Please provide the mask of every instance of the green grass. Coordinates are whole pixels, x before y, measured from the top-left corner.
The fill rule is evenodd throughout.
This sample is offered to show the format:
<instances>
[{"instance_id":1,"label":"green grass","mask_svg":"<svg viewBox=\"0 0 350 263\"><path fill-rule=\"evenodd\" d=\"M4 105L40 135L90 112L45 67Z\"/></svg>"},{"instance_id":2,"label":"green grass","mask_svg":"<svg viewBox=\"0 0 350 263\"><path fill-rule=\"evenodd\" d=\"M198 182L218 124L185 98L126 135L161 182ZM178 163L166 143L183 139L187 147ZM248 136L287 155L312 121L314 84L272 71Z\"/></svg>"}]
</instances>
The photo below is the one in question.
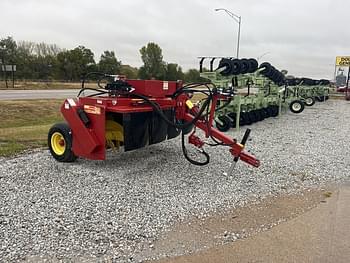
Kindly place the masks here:
<instances>
[{"instance_id":1,"label":"green grass","mask_svg":"<svg viewBox=\"0 0 350 263\"><path fill-rule=\"evenodd\" d=\"M63 119L60 113L60 106L63 102L63 100L16 100L12 101L0 101L0 156L12 156L25 150L41 147L47 145L47 134L50 127L55 123L63 120Z\"/></svg>"}]
</instances>

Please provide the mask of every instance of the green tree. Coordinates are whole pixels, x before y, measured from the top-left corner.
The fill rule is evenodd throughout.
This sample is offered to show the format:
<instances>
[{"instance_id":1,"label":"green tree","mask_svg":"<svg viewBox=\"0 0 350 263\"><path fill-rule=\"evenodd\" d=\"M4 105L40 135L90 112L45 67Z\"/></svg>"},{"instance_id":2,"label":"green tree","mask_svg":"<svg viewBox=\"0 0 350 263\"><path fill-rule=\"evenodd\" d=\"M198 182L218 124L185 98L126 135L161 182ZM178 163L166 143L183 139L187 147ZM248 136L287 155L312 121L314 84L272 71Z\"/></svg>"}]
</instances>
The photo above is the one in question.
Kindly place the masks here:
<instances>
[{"instance_id":1,"label":"green tree","mask_svg":"<svg viewBox=\"0 0 350 263\"><path fill-rule=\"evenodd\" d=\"M138 69L134 67L132 67L129 65L121 65L120 74L124 75L129 79L137 79L138 75Z\"/></svg>"},{"instance_id":2,"label":"green tree","mask_svg":"<svg viewBox=\"0 0 350 263\"><path fill-rule=\"evenodd\" d=\"M88 49L83 46L79 46L73 50L63 51L57 54L57 60L59 75L63 79L71 81L76 80L80 80L83 75L87 73L96 69L96 64L94 60L94 55L92 51Z\"/></svg>"},{"instance_id":3,"label":"green tree","mask_svg":"<svg viewBox=\"0 0 350 263\"><path fill-rule=\"evenodd\" d=\"M209 81L201 77L200 76L200 72L196 69L189 69L184 75L185 82L189 83L192 82L198 82L202 83L207 82Z\"/></svg>"},{"instance_id":4,"label":"green tree","mask_svg":"<svg viewBox=\"0 0 350 263\"><path fill-rule=\"evenodd\" d=\"M140 49L141 57L142 60L144 64L139 70L139 77L142 79L153 79L151 78L159 79L163 79L165 74L165 64L163 60L162 51L162 49L155 43L150 42L145 46Z\"/></svg>"},{"instance_id":5,"label":"green tree","mask_svg":"<svg viewBox=\"0 0 350 263\"><path fill-rule=\"evenodd\" d=\"M53 44L40 43L36 43L28 41L18 41L17 44L16 58L17 72L16 74L17 78L26 79L53 79L55 76L55 71L57 67L57 55L61 50L57 45Z\"/></svg>"},{"instance_id":6,"label":"green tree","mask_svg":"<svg viewBox=\"0 0 350 263\"><path fill-rule=\"evenodd\" d=\"M3 63L8 64L14 64L16 60L16 57L17 45L13 38L9 36L6 38L4 38L0 40L0 59L3 60Z\"/></svg>"},{"instance_id":7,"label":"green tree","mask_svg":"<svg viewBox=\"0 0 350 263\"><path fill-rule=\"evenodd\" d=\"M98 67L101 72L109 74L119 74L121 69L121 61L118 61L115 55L114 51L109 51L107 50L101 55L100 60L98 64Z\"/></svg>"},{"instance_id":8,"label":"green tree","mask_svg":"<svg viewBox=\"0 0 350 263\"><path fill-rule=\"evenodd\" d=\"M183 80L184 78L184 72L183 74L182 69L178 64L172 63L170 63L166 65L165 79L168 80L174 81L179 80Z\"/></svg>"}]
</instances>

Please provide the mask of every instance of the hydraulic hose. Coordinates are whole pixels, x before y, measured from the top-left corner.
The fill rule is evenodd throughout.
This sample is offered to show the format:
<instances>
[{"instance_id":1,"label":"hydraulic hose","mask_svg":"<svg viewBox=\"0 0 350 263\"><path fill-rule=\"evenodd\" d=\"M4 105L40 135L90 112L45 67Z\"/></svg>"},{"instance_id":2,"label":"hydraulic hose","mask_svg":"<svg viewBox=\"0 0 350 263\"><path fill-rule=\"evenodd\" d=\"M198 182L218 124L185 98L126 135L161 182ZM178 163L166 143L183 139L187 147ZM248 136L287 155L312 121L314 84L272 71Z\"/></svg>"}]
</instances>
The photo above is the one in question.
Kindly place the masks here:
<instances>
[{"instance_id":1,"label":"hydraulic hose","mask_svg":"<svg viewBox=\"0 0 350 263\"><path fill-rule=\"evenodd\" d=\"M188 155L188 154L187 150L185 146L185 135L183 131L181 132L182 140L182 148L183 154L186 159L187 160L192 164L199 166L203 166L208 164L210 161L210 157L202 148L201 154L203 154L206 158L207 159L203 162L201 162L191 159Z\"/></svg>"}]
</instances>

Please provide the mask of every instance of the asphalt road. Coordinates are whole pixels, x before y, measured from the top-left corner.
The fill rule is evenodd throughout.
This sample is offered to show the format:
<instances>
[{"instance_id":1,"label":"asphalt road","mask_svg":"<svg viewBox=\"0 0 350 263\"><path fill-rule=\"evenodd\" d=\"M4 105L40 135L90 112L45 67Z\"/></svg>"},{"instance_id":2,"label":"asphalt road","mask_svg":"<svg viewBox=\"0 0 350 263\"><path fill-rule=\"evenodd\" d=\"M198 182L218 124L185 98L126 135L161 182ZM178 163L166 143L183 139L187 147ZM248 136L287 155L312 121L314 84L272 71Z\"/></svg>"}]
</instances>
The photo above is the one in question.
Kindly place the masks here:
<instances>
[{"instance_id":1,"label":"asphalt road","mask_svg":"<svg viewBox=\"0 0 350 263\"><path fill-rule=\"evenodd\" d=\"M78 93L79 89L64 89L62 90L0 90L0 100L14 100L33 99L50 99L76 97Z\"/></svg>"}]
</instances>

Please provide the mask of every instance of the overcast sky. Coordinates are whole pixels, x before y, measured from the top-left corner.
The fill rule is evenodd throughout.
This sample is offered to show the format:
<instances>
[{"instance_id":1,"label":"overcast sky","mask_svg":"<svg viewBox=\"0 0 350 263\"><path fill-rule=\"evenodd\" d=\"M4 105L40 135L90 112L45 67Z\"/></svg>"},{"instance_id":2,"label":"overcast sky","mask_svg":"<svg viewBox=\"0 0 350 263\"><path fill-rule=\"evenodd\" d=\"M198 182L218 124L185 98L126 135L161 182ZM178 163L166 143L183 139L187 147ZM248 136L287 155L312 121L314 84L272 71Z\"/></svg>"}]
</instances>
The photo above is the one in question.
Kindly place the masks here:
<instances>
[{"instance_id":1,"label":"overcast sky","mask_svg":"<svg viewBox=\"0 0 350 263\"><path fill-rule=\"evenodd\" d=\"M119 60L134 67L143 64L140 58L139 49L150 41L158 43L163 51L164 61L180 64L185 70L192 67L198 68L198 56L234 56L236 51L238 24L223 11L215 12L214 8L225 8L242 17L240 57L256 58L266 53L258 62L269 61L279 69L287 69L291 75L319 78L331 78L334 73L335 55L350 55L350 34L348 28L350 9L350 0L194 0L190 1L152 0L16 0L0 0L0 37L13 36L16 41L23 40L38 42L54 43L63 48L71 49L79 45L83 45L93 50L97 59L104 50L114 50Z\"/></svg>"}]
</instances>

